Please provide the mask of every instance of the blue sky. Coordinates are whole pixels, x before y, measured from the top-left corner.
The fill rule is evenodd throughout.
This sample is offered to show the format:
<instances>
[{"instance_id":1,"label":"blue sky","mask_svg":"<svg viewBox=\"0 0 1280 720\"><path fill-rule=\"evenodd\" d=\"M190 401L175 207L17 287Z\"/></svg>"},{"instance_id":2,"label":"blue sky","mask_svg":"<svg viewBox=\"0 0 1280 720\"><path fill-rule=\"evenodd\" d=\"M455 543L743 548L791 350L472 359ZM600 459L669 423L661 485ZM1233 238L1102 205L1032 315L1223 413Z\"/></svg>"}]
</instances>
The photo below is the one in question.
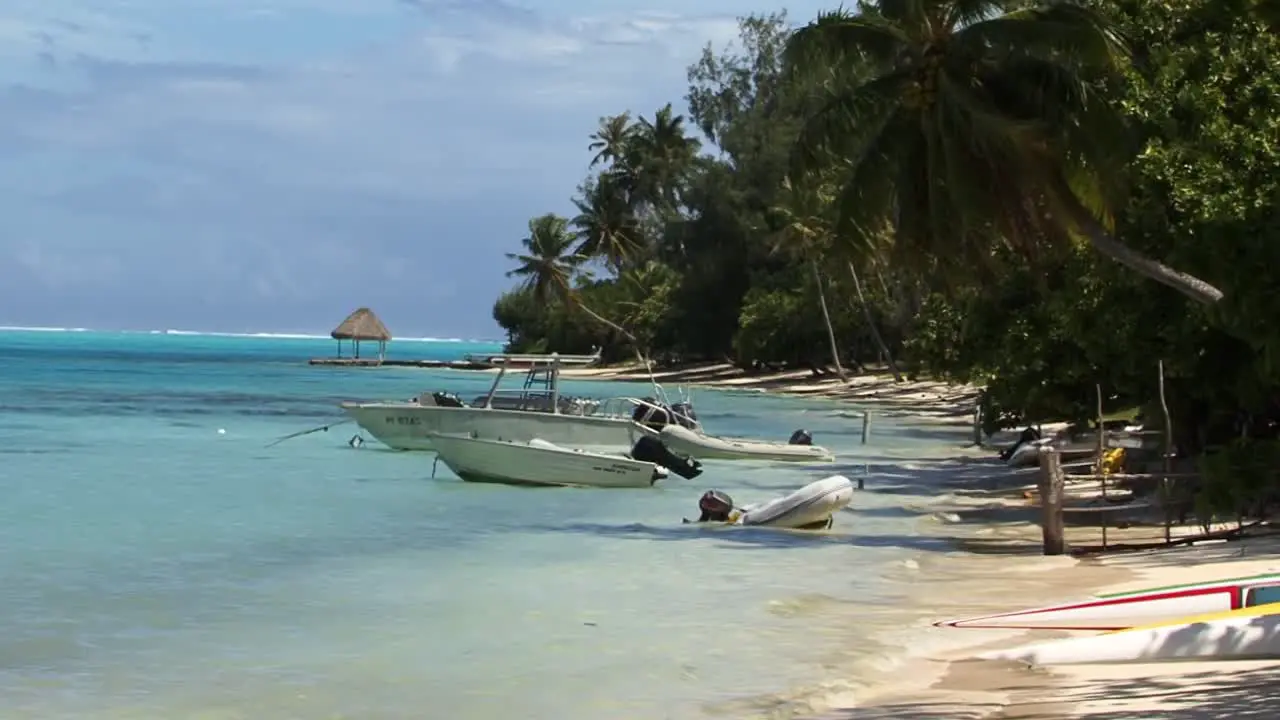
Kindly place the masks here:
<instances>
[{"instance_id":1,"label":"blue sky","mask_svg":"<svg viewBox=\"0 0 1280 720\"><path fill-rule=\"evenodd\" d=\"M486 0L3 0L0 17L0 325L240 331L325 331L358 305L371 305L399 336L496 337L491 301L507 286L505 252L515 249L530 216L547 211L570 213L569 196L586 171L588 138L600 116L628 109L650 113L668 100L683 105L685 70L708 40L720 46L736 36L736 16L779 9L718 0L546 0L530 6ZM829 2L789 6L792 21L808 19Z\"/></svg>"}]
</instances>

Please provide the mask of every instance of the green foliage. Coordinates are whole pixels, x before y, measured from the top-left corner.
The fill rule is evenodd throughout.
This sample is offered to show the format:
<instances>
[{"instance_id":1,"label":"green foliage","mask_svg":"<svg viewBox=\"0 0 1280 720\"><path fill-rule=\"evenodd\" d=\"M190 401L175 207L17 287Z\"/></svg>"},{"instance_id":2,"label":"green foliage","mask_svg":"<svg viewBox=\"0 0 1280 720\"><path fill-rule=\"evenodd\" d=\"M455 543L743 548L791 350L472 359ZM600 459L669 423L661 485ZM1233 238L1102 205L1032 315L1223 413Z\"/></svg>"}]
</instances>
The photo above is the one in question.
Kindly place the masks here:
<instances>
[{"instance_id":1,"label":"green foliage","mask_svg":"<svg viewBox=\"0 0 1280 720\"><path fill-rule=\"evenodd\" d=\"M707 49L689 70L688 119L666 105L647 116L626 112L606 118L586 144L593 158L572 219L535 218L513 271L525 284L497 300L493 314L516 350L584 352L601 345L609 358L626 358L634 349L665 361L729 358L740 364L828 365L837 359L853 366L897 357L914 373L985 385L987 430L1046 420L1092 421L1100 385L1105 413L1141 406L1156 421L1161 361L1175 444L1182 455L1199 458L1206 477L1196 499L1206 516L1259 511L1280 483L1275 441L1280 432L1280 100L1280 37L1265 25L1270 0L1086 0L1089 12L1070 2L980 19L973 13L1005 10L1015 3L943 1L860 5L861 13L830 13L796 36L782 14L743 18L737 44ZM917 29L951 28L946 44ZM949 11L930 25L916 15ZM1190 302L1213 294L1222 291L1217 303ZM1129 61L1114 41L1126 37Z\"/></svg>"}]
</instances>

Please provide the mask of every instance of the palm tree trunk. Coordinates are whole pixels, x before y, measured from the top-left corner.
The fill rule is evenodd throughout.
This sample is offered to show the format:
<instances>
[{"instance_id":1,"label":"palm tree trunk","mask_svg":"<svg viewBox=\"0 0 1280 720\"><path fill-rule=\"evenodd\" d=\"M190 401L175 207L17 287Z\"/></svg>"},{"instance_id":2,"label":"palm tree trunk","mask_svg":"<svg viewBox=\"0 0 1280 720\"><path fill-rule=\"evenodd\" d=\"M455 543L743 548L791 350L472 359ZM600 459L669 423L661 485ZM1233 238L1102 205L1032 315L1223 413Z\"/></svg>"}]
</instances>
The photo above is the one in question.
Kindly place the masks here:
<instances>
[{"instance_id":1,"label":"palm tree trunk","mask_svg":"<svg viewBox=\"0 0 1280 720\"><path fill-rule=\"evenodd\" d=\"M820 272L816 259L810 261L813 277L818 291L821 310L824 318L834 365L839 379L843 382L847 382L847 376L841 362L836 339L826 300Z\"/></svg>"},{"instance_id":2,"label":"palm tree trunk","mask_svg":"<svg viewBox=\"0 0 1280 720\"><path fill-rule=\"evenodd\" d=\"M641 350L639 341L633 334L618 324L606 318L592 310L581 302L575 302L576 307L600 323L621 334L628 339L638 360L653 380L653 373L651 362Z\"/></svg>"},{"instance_id":3,"label":"palm tree trunk","mask_svg":"<svg viewBox=\"0 0 1280 720\"><path fill-rule=\"evenodd\" d=\"M866 321L874 340L879 350L885 358L896 382L903 382L903 377L895 362L876 325L869 305L866 300L859 277L853 263L849 261L847 266L854 284L856 292L863 310Z\"/></svg>"},{"instance_id":4,"label":"palm tree trunk","mask_svg":"<svg viewBox=\"0 0 1280 720\"><path fill-rule=\"evenodd\" d=\"M1147 257L1115 239L1090 210L1085 207L1067 185L1065 181L1061 181L1060 195L1065 205L1065 209L1078 229L1084 233L1092 246L1097 252L1145 277L1165 285L1201 304L1214 305L1224 297L1222 291L1205 281L1186 273L1173 269L1154 259Z\"/></svg>"}]
</instances>

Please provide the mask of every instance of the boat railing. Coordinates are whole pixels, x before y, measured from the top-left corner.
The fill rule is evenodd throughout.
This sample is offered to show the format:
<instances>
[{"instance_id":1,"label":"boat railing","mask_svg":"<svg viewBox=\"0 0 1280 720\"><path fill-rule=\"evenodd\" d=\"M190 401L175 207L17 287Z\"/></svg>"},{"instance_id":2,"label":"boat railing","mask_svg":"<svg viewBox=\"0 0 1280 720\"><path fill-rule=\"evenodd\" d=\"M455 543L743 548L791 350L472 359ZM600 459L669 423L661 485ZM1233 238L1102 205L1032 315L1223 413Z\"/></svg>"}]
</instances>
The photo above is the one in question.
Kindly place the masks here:
<instances>
[{"instance_id":1,"label":"boat railing","mask_svg":"<svg viewBox=\"0 0 1280 720\"><path fill-rule=\"evenodd\" d=\"M694 418L667 404L661 404L646 399L628 396L620 396L605 399L600 402L590 414L605 417L624 417L632 419L643 424L652 421L654 417L660 413L667 413L675 419L684 420L684 424L688 424L700 429L700 423ZM643 409L643 413L637 414L637 409Z\"/></svg>"}]
</instances>

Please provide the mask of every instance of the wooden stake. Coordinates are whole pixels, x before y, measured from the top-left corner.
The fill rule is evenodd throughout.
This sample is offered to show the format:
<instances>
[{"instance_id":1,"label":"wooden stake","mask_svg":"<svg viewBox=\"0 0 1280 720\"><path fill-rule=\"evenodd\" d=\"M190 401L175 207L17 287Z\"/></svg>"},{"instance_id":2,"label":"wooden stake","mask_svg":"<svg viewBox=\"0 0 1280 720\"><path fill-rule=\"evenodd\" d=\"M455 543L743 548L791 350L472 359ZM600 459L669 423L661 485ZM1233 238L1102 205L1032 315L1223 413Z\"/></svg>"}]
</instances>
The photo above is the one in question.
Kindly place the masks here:
<instances>
[{"instance_id":1,"label":"wooden stake","mask_svg":"<svg viewBox=\"0 0 1280 720\"><path fill-rule=\"evenodd\" d=\"M1166 501L1166 507L1171 503L1171 493L1169 489L1169 476L1171 472L1172 446L1172 436L1171 417L1167 402L1165 391L1165 378L1162 358L1158 363L1158 393L1163 415L1164 433L1163 461L1162 465L1163 473L1161 484L1165 491ZM1166 509L1165 538L1166 542L1171 541L1171 511Z\"/></svg>"},{"instance_id":2,"label":"wooden stake","mask_svg":"<svg viewBox=\"0 0 1280 720\"><path fill-rule=\"evenodd\" d=\"M1064 477L1059 453L1053 449L1042 449L1039 456L1040 472L1038 487L1041 501L1043 548L1044 555L1061 555L1066 552L1065 529L1062 504L1063 503Z\"/></svg>"},{"instance_id":3,"label":"wooden stake","mask_svg":"<svg viewBox=\"0 0 1280 720\"><path fill-rule=\"evenodd\" d=\"M1107 479L1104 469L1103 462L1105 450L1105 439L1104 430L1102 389L1100 384L1095 384L1096 396L1096 443L1097 449L1096 472L1101 488L1101 495L1105 504L1107 496ZM1101 530L1101 542L1104 552L1107 547L1107 518L1105 512L1100 518Z\"/></svg>"}]
</instances>

